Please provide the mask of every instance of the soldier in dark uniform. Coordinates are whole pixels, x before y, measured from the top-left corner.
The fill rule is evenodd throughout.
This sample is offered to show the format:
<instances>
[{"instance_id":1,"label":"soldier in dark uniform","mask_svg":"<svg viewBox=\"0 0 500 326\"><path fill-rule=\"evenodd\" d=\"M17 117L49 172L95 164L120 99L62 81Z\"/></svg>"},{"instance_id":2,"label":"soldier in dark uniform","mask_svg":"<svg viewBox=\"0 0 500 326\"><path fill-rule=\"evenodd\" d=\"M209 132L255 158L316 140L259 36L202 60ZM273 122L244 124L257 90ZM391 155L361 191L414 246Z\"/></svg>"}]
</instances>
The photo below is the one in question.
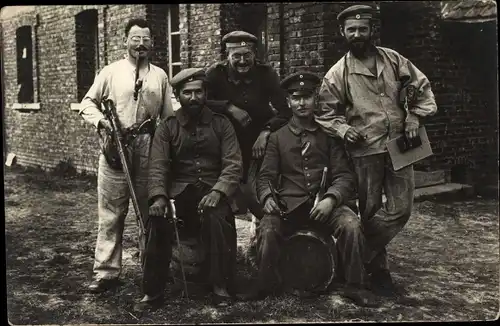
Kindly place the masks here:
<instances>
[{"instance_id":1,"label":"soldier in dark uniform","mask_svg":"<svg viewBox=\"0 0 500 326\"><path fill-rule=\"evenodd\" d=\"M291 116L291 111L286 103L284 91L280 88L278 75L270 65L258 62L256 58L256 48L257 38L253 35L243 31L234 31L222 37L222 43L226 46L227 59L217 63L207 69L207 76L208 98L211 103L210 107L229 117L236 131L242 153L244 170L243 177L244 184L248 181L251 158L259 160L263 156L270 132L277 130L287 122ZM249 193L249 187L244 187L246 203L253 214L260 219L263 214L260 206ZM273 112L273 107L278 113Z\"/></svg>"},{"instance_id":2,"label":"soldier in dark uniform","mask_svg":"<svg viewBox=\"0 0 500 326\"><path fill-rule=\"evenodd\" d=\"M198 233L207 252L207 280L212 286L216 298L220 299L229 298L228 288L232 286L235 269L236 245L236 233L234 217L230 206L235 190L239 187L242 171L242 162L239 146L233 126L225 116L214 113L206 107L205 73L202 69L190 68L182 71L172 78L171 84L181 107L175 114L162 121L156 130L151 148L148 185L150 222L147 226L147 237L143 283L144 298L134 307L137 312L161 303L172 252L173 225L164 215L169 199L174 198L177 216L184 221L184 227Z\"/></svg>"},{"instance_id":3,"label":"soldier in dark uniform","mask_svg":"<svg viewBox=\"0 0 500 326\"><path fill-rule=\"evenodd\" d=\"M374 306L374 295L364 288L367 278L363 265L364 237L359 218L346 204L352 197L355 190L355 177L351 168L342 142L327 135L314 120L314 111L317 105L317 90L321 82L320 78L314 74L306 72L298 72L283 80L282 87L288 91L287 101L293 112L293 116L287 125L272 133L269 140L260 172L257 179L257 193L265 214L260 222L257 239L259 274L255 289L241 298L253 300L263 298L280 287L279 262L281 245L284 238L302 227L307 226L328 234L333 234L336 239L345 284L340 293L363 306ZM318 193L324 167L328 168L327 188L324 195L314 204L315 198ZM277 189L281 189L279 196L285 207L280 208L271 195L271 190L268 185L269 180ZM281 217L280 210L285 214ZM277 185L278 180L282 181Z\"/></svg>"}]
</instances>

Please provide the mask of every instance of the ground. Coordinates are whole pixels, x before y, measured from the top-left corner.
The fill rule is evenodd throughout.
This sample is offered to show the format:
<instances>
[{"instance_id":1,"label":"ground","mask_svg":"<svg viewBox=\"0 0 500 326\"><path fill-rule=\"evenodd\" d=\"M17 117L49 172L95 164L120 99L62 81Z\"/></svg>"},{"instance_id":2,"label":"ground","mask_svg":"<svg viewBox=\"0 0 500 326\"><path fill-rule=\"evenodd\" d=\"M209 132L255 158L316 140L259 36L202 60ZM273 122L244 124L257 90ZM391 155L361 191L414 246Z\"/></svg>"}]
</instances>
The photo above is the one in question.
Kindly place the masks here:
<instances>
[{"instance_id":1,"label":"ground","mask_svg":"<svg viewBox=\"0 0 500 326\"><path fill-rule=\"evenodd\" d=\"M407 294L397 299L385 299L379 308L361 308L333 293L314 299L300 299L288 295L254 303L239 302L224 308L210 306L207 296L191 296L189 300L182 298L174 290L170 290L166 308L138 316L132 312L132 305L140 296L140 269L134 257L136 227L133 215L128 216L124 240L124 266L122 276L123 284L115 292L96 296L85 291L91 275L97 227L96 210L97 200L95 178L87 176L64 177L24 168L7 168L5 175L5 216L7 303L9 321L14 324L42 324L121 323L134 324L193 323L312 322L341 321L414 321L489 320L499 317L499 264L498 203L496 199L475 198L466 201L444 202L425 201L415 205L413 216L407 226L393 241L388 248L391 267L398 286L405 288ZM238 277L242 284L248 284L255 271L240 254L238 265ZM248 222L238 221L238 240L241 252L245 252L249 240Z\"/></svg>"}]
</instances>

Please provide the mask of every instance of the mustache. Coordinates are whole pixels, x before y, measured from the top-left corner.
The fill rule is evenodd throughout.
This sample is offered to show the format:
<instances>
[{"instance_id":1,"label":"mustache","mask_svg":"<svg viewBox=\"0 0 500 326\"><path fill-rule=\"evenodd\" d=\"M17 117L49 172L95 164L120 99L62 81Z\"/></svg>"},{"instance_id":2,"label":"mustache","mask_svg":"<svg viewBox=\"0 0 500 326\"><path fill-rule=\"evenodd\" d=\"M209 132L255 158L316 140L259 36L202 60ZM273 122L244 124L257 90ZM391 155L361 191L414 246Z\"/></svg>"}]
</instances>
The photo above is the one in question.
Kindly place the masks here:
<instances>
[{"instance_id":1,"label":"mustache","mask_svg":"<svg viewBox=\"0 0 500 326\"><path fill-rule=\"evenodd\" d=\"M149 49L144 46L139 46L134 49L137 51L145 51Z\"/></svg>"}]
</instances>

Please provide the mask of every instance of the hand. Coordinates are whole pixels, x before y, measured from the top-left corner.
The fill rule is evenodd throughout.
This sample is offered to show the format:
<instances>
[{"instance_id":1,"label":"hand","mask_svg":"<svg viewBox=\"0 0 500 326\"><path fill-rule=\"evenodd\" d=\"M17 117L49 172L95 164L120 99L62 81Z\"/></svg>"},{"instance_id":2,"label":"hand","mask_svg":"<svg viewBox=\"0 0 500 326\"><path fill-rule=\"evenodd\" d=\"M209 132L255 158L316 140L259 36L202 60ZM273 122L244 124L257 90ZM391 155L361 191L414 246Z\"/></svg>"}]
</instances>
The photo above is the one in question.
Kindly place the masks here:
<instances>
[{"instance_id":1,"label":"hand","mask_svg":"<svg viewBox=\"0 0 500 326\"><path fill-rule=\"evenodd\" d=\"M252 120L248 113L244 110L243 110L232 104L231 103L228 109L229 114L243 127L244 127L248 126L251 122Z\"/></svg>"},{"instance_id":2,"label":"hand","mask_svg":"<svg viewBox=\"0 0 500 326\"><path fill-rule=\"evenodd\" d=\"M112 130L112 128L111 123L106 119L104 118L99 121L98 127L103 128L105 129L108 134L111 134Z\"/></svg>"},{"instance_id":3,"label":"hand","mask_svg":"<svg viewBox=\"0 0 500 326\"><path fill-rule=\"evenodd\" d=\"M333 197L329 196L322 200L315 206L311 209L310 216L311 220L316 220L323 223L327 223L329 218L332 211L336 205L336 201Z\"/></svg>"},{"instance_id":4,"label":"hand","mask_svg":"<svg viewBox=\"0 0 500 326\"><path fill-rule=\"evenodd\" d=\"M268 197L265 202L264 208L263 209L264 213L269 214L278 214L280 213L280 209L279 207L272 197Z\"/></svg>"},{"instance_id":5,"label":"hand","mask_svg":"<svg viewBox=\"0 0 500 326\"><path fill-rule=\"evenodd\" d=\"M355 127L350 127L345 134L344 138L350 143L354 144L355 143L364 139L365 139L365 136L360 133Z\"/></svg>"},{"instance_id":6,"label":"hand","mask_svg":"<svg viewBox=\"0 0 500 326\"><path fill-rule=\"evenodd\" d=\"M152 205L150 205L149 210L149 216L155 216L160 217L164 216L167 204L167 200L165 197L161 196L160 197L156 199Z\"/></svg>"},{"instance_id":7,"label":"hand","mask_svg":"<svg viewBox=\"0 0 500 326\"><path fill-rule=\"evenodd\" d=\"M202 198L198 205L198 213L201 214L208 208L213 208L217 206L221 198L221 193L217 191L212 190L206 195Z\"/></svg>"},{"instance_id":8,"label":"hand","mask_svg":"<svg viewBox=\"0 0 500 326\"><path fill-rule=\"evenodd\" d=\"M270 134L270 131L266 130L265 130L260 133L260 134L253 146L252 151L252 157L258 159L259 159L264 156L267 143L269 134Z\"/></svg>"},{"instance_id":9,"label":"hand","mask_svg":"<svg viewBox=\"0 0 500 326\"><path fill-rule=\"evenodd\" d=\"M419 127L418 123L414 123L412 122L410 123L405 123L405 133L407 138L410 139L416 138L418 135L418 131Z\"/></svg>"}]
</instances>

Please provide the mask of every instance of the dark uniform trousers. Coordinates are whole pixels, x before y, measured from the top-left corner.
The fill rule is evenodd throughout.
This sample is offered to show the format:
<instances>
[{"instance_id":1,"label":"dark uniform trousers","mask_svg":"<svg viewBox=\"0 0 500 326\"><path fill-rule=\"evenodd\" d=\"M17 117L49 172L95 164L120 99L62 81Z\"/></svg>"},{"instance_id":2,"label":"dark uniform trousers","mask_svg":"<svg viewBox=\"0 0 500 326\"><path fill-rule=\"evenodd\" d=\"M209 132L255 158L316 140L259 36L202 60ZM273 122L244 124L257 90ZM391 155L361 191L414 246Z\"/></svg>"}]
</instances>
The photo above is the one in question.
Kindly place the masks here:
<instances>
[{"instance_id":1,"label":"dark uniform trousers","mask_svg":"<svg viewBox=\"0 0 500 326\"><path fill-rule=\"evenodd\" d=\"M259 267L258 282L259 290L273 290L279 288L281 280L278 269L282 245L286 238L303 227L309 227L328 234L332 234L336 239L338 265L341 269L336 272L336 277L344 279L346 283L358 286L366 283L366 275L363 262L363 257L365 242L361 224L356 214L347 205L342 205L334 209L331 216L329 225L308 219L313 206L310 200L284 217L266 214L260 222L258 229L258 236L257 241L258 253L257 262Z\"/></svg>"},{"instance_id":2,"label":"dark uniform trousers","mask_svg":"<svg viewBox=\"0 0 500 326\"><path fill-rule=\"evenodd\" d=\"M183 233L199 236L200 240L206 251L206 256L203 268L204 275L207 275L207 282L214 285L225 286L231 289L233 286L235 270L237 244L235 222L231 208L226 199L222 197L219 203L215 208L208 209L201 214L197 214L197 206L200 201L212 188L200 182L193 185L188 185L184 191L175 198L176 216L183 221ZM154 296L163 293L169 274L169 267L172 255L172 245L175 238L172 220L161 217L151 217L146 225L147 233L146 253L145 258L142 262L143 272L142 286L144 294Z\"/></svg>"}]
</instances>

